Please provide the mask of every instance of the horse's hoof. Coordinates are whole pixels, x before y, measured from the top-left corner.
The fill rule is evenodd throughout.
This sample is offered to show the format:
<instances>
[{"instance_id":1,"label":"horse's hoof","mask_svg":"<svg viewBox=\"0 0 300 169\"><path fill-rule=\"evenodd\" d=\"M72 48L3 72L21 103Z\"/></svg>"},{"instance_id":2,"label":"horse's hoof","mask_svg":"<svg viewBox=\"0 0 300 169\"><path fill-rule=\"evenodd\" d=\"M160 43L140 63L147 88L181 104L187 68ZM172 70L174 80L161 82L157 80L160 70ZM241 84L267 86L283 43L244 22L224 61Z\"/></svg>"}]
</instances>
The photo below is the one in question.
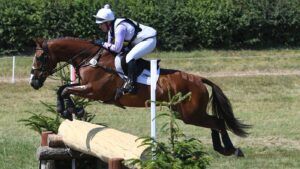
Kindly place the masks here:
<instances>
[{"instance_id":1,"label":"horse's hoof","mask_svg":"<svg viewBox=\"0 0 300 169\"><path fill-rule=\"evenodd\" d=\"M244 153L242 152L240 148L237 148L234 153L235 156L238 157L245 157Z\"/></svg>"},{"instance_id":2,"label":"horse's hoof","mask_svg":"<svg viewBox=\"0 0 300 169\"><path fill-rule=\"evenodd\" d=\"M66 110L64 110L61 114L61 116L65 119L69 119L67 120L73 121L72 114L70 111Z\"/></svg>"},{"instance_id":3,"label":"horse's hoof","mask_svg":"<svg viewBox=\"0 0 300 169\"><path fill-rule=\"evenodd\" d=\"M85 112L84 108L82 107L77 107L79 108L75 108L75 114L77 118L82 118L84 116Z\"/></svg>"}]
</instances>

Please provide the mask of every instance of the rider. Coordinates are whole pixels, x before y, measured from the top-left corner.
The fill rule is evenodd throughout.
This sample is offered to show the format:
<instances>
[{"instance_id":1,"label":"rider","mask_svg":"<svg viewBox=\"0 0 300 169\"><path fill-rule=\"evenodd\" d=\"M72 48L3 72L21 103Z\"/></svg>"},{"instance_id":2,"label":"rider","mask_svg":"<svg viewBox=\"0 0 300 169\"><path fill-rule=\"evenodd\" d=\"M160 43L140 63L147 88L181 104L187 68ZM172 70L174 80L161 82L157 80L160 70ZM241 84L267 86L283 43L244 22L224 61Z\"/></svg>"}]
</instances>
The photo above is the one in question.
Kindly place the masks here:
<instances>
[{"instance_id":1,"label":"rider","mask_svg":"<svg viewBox=\"0 0 300 169\"><path fill-rule=\"evenodd\" d=\"M128 52L126 57L126 61L128 69L128 78L126 79L122 89L123 93L135 93L136 91L135 83L137 78L136 71L137 69L136 60L150 53L155 49L156 45L156 30L148 26L143 25L136 22L130 19L124 18L115 18L113 11L110 9L110 5L106 4L103 8L100 9L94 17L96 18L96 24L99 24L99 27L103 32L108 33L108 38L107 43L100 39L95 40L95 44L99 45L103 47L112 52L116 53L120 55L123 52Z\"/></svg>"}]
</instances>

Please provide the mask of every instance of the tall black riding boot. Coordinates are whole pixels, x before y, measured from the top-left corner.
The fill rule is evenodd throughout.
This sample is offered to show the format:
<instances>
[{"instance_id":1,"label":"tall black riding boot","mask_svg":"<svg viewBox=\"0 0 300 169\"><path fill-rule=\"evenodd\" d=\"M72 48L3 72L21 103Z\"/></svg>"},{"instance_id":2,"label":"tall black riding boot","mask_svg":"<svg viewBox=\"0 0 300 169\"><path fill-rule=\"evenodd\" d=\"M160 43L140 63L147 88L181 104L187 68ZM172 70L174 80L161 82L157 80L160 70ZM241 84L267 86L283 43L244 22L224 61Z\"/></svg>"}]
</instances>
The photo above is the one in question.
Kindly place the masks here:
<instances>
[{"instance_id":1,"label":"tall black riding boot","mask_svg":"<svg viewBox=\"0 0 300 169\"><path fill-rule=\"evenodd\" d=\"M128 78L125 82L123 86L123 92L125 93L129 93L133 94L137 92L136 89L136 85L135 85L137 77L136 73L137 71L137 69L136 60L135 59L131 60L128 64Z\"/></svg>"}]
</instances>

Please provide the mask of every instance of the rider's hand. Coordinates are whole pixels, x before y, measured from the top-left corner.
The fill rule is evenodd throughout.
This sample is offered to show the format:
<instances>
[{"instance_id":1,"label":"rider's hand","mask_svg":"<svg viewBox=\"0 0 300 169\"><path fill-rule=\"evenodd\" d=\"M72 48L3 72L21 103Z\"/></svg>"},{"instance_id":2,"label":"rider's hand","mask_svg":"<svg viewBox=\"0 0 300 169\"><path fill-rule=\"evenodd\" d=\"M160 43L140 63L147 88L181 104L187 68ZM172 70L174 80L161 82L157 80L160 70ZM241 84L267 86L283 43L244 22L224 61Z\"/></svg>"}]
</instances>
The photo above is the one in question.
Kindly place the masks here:
<instances>
[{"instance_id":1,"label":"rider's hand","mask_svg":"<svg viewBox=\"0 0 300 169\"><path fill-rule=\"evenodd\" d=\"M94 44L101 46L103 46L105 42L101 39L98 39L94 41Z\"/></svg>"}]
</instances>

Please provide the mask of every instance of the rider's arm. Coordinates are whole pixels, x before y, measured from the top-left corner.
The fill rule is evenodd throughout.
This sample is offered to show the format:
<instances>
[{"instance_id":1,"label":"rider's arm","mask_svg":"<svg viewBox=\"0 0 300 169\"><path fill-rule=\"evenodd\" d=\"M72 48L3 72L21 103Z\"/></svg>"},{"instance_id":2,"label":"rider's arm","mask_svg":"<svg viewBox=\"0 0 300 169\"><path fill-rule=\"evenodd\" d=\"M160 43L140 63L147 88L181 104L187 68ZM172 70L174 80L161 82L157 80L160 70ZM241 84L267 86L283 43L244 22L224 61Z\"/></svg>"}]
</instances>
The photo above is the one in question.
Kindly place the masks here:
<instances>
[{"instance_id":1,"label":"rider's arm","mask_svg":"<svg viewBox=\"0 0 300 169\"><path fill-rule=\"evenodd\" d=\"M114 44L109 42L104 43L103 47L104 47L110 50L111 51L118 53L122 50L123 44L125 37L126 31L126 27L123 25L121 24L117 26L115 32L115 40Z\"/></svg>"}]
</instances>

